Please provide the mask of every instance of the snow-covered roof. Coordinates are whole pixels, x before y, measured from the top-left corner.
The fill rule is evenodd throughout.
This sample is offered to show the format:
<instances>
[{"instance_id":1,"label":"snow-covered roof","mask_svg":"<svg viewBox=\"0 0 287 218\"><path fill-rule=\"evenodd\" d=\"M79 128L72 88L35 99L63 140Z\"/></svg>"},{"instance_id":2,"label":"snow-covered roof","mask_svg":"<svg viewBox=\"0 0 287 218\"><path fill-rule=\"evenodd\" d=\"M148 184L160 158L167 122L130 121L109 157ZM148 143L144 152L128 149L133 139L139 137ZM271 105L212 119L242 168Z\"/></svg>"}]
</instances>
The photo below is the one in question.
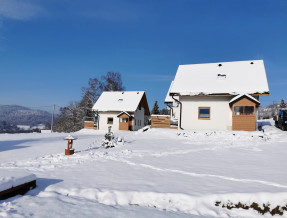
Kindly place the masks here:
<instances>
[{"instance_id":1,"label":"snow-covered roof","mask_svg":"<svg viewBox=\"0 0 287 218\"><path fill-rule=\"evenodd\" d=\"M170 85L169 89L166 96L164 104L165 103L173 103L174 102L174 98L173 100L172 98L169 94L172 86L173 84L173 80Z\"/></svg>"},{"instance_id":2,"label":"snow-covered roof","mask_svg":"<svg viewBox=\"0 0 287 218\"><path fill-rule=\"evenodd\" d=\"M171 94L184 95L197 95L220 94L229 94L233 95L244 94L257 94L269 93L268 84L263 60L252 60L248 61L228 62L200 64L179 65L176 75L171 87L170 92Z\"/></svg>"},{"instance_id":3,"label":"snow-covered roof","mask_svg":"<svg viewBox=\"0 0 287 218\"><path fill-rule=\"evenodd\" d=\"M103 92L95 104L92 109L96 111L122 111L135 112L145 92L143 91L112 91L110 92Z\"/></svg>"},{"instance_id":4,"label":"snow-covered roof","mask_svg":"<svg viewBox=\"0 0 287 218\"><path fill-rule=\"evenodd\" d=\"M122 114L126 114L128 117L132 117L132 115L131 115L125 111L124 111L120 113L116 116L118 117L122 115Z\"/></svg>"},{"instance_id":5,"label":"snow-covered roof","mask_svg":"<svg viewBox=\"0 0 287 218\"><path fill-rule=\"evenodd\" d=\"M259 104L261 103L255 98L254 97L247 94L241 94L239 95L238 95L231 99L229 102L230 103L234 102L244 96L245 96L255 102Z\"/></svg>"},{"instance_id":6,"label":"snow-covered roof","mask_svg":"<svg viewBox=\"0 0 287 218\"><path fill-rule=\"evenodd\" d=\"M73 135L69 135L63 139L68 140L76 140L78 138L71 136Z\"/></svg>"}]
</instances>

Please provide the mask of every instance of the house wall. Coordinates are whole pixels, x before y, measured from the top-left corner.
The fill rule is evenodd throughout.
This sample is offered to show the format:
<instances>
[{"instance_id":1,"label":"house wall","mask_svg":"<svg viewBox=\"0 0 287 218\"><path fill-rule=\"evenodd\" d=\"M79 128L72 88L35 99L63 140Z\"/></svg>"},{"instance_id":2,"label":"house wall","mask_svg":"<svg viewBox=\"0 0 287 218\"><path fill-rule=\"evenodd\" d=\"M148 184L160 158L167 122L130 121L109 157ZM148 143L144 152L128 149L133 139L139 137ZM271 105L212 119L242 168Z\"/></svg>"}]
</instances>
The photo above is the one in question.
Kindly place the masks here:
<instances>
[{"instance_id":1,"label":"house wall","mask_svg":"<svg viewBox=\"0 0 287 218\"><path fill-rule=\"evenodd\" d=\"M121 129L120 128L119 116L118 118L117 115L121 112L99 112L99 130L108 130L108 127L111 126L113 131ZM133 115L134 117L134 119L132 121L132 130L136 131L137 130L142 128L147 124L149 117L150 116L145 115L145 111L144 107L141 107L141 109L138 108ZM107 121L108 117L112 117L113 119L113 124L107 124ZM140 123L137 122L140 120ZM135 125L135 121L136 119L136 123Z\"/></svg>"},{"instance_id":2,"label":"house wall","mask_svg":"<svg viewBox=\"0 0 287 218\"><path fill-rule=\"evenodd\" d=\"M180 109L179 104L175 101L173 101L172 106L170 102L169 105L171 105L172 109L174 110L170 111L170 116L175 119L179 119L180 113ZM174 98L178 100L179 98L179 96L174 96ZM170 108L168 107L167 107L168 109Z\"/></svg>"},{"instance_id":3,"label":"house wall","mask_svg":"<svg viewBox=\"0 0 287 218\"><path fill-rule=\"evenodd\" d=\"M136 111L134 114L133 126L133 130L135 130L135 131L144 127L145 123L145 120L144 107L143 108L142 106L140 111L138 107ZM140 122L140 125L138 125L138 120L142 120ZM134 121L136 120L136 125Z\"/></svg>"},{"instance_id":4,"label":"house wall","mask_svg":"<svg viewBox=\"0 0 287 218\"><path fill-rule=\"evenodd\" d=\"M173 118L178 119L179 119L180 113L180 105L178 103L174 102L173 105L172 109L173 107L173 117L171 113L171 115Z\"/></svg>"},{"instance_id":5,"label":"house wall","mask_svg":"<svg viewBox=\"0 0 287 218\"><path fill-rule=\"evenodd\" d=\"M182 119L181 123L182 123L181 127L184 129L211 129L232 130L232 110L229 105L229 101L230 101L232 97L226 96L180 96L180 100L182 103ZM199 107L210 107L210 119L199 119L198 111Z\"/></svg>"},{"instance_id":6,"label":"house wall","mask_svg":"<svg viewBox=\"0 0 287 218\"><path fill-rule=\"evenodd\" d=\"M99 112L99 130L108 130L108 127L111 126L112 126L112 131L119 130L119 118L116 116L120 113L118 112ZM112 124L107 124L107 118L109 117L113 117L113 124L111 125Z\"/></svg>"},{"instance_id":7,"label":"house wall","mask_svg":"<svg viewBox=\"0 0 287 218\"><path fill-rule=\"evenodd\" d=\"M119 117L116 116L121 112L99 112L99 130L108 130L108 126L112 126L112 131L119 130L120 126ZM145 120L144 109L142 106L140 111L139 108L138 108L134 114L134 118L132 122L132 130L136 131L137 130L143 128L145 125ZM107 124L107 121L108 117L113 117L113 124ZM140 125L138 125L138 120L141 120ZM136 121L136 126L135 123L135 119Z\"/></svg>"}]
</instances>

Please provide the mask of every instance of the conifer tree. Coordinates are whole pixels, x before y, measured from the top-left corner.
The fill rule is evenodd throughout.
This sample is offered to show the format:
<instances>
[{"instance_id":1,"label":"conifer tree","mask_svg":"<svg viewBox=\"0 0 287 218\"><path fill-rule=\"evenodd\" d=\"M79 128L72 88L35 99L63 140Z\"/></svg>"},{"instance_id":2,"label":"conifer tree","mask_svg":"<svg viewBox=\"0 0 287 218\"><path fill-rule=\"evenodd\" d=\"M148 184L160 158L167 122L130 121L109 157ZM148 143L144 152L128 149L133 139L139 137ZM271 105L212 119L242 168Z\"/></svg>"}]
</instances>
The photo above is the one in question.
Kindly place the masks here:
<instances>
[{"instance_id":1,"label":"conifer tree","mask_svg":"<svg viewBox=\"0 0 287 218\"><path fill-rule=\"evenodd\" d=\"M152 114L160 114L158 103L159 102L155 101L152 111Z\"/></svg>"}]
</instances>

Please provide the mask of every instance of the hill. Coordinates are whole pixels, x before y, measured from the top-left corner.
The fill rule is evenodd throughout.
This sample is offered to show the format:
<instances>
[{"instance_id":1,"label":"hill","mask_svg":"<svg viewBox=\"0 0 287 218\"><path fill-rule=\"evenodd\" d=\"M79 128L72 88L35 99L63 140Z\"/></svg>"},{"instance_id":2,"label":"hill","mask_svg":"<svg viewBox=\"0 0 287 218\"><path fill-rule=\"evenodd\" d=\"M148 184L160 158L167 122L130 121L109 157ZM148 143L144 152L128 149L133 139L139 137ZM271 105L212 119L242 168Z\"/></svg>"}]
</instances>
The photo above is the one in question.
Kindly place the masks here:
<instances>
[{"instance_id":1,"label":"hill","mask_svg":"<svg viewBox=\"0 0 287 218\"><path fill-rule=\"evenodd\" d=\"M51 122L51 116L52 116L49 112L41 110L36 110L21 106L15 105L0 105L0 123L4 123L12 125L21 125L36 126L40 124L47 124Z\"/></svg>"}]
</instances>

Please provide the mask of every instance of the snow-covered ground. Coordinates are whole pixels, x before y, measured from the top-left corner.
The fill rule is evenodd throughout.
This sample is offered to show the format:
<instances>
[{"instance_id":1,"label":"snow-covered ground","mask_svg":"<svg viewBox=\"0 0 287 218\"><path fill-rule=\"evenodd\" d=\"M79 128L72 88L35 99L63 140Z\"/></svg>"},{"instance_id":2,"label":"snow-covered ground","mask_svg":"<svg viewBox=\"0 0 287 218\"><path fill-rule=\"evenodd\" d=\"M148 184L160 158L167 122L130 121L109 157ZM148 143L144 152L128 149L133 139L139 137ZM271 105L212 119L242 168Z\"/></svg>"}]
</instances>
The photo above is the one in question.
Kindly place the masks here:
<instances>
[{"instance_id":1,"label":"snow-covered ground","mask_svg":"<svg viewBox=\"0 0 287 218\"><path fill-rule=\"evenodd\" d=\"M109 149L104 149L99 146L106 132L90 130L82 130L72 135L78 138L74 143L75 154L71 156L65 156L64 151L67 142L62 139L68 134L59 133L47 134L32 133L28 134L0 134L0 170L24 170L37 176L37 187L29 192L24 196L17 196L0 202L0 216L7 217L231 217L262 217L256 210L235 209L229 210L220 206L215 206L216 202L223 204L240 202L249 206L254 202L260 205L269 203L271 208L287 205L287 157L287 133L275 128L270 120L263 123L264 132L204 131L183 131L164 129L152 129L145 132L134 132L116 131L114 136L122 136L126 141L124 145ZM266 213L264 217L271 217L271 213ZM283 217L287 217L286 210Z\"/></svg>"}]
</instances>

